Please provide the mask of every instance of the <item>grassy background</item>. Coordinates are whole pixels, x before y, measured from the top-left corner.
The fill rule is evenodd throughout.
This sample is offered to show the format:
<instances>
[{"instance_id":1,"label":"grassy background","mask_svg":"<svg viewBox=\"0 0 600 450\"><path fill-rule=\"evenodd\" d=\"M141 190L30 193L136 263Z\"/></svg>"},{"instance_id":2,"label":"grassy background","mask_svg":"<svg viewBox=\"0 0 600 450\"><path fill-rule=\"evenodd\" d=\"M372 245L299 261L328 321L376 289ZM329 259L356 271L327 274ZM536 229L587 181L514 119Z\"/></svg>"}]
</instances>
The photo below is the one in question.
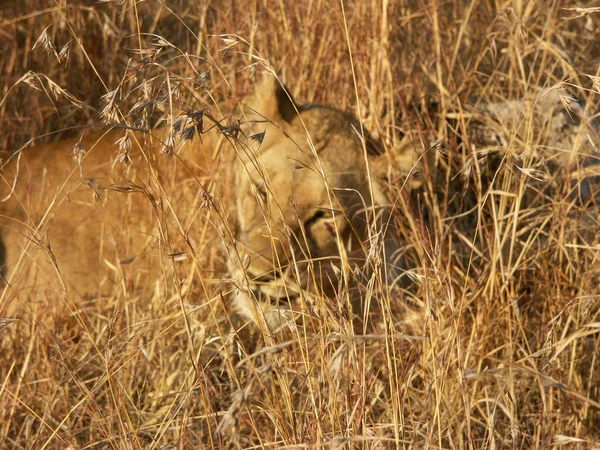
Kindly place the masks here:
<instances>
[{"instance_id":1,"label":"grassy background","mask_svg":"<svg viewBox=\"0 0 600 450\"><path fill-rule=\"evenodd\" d=\"M102 95L121 87L120 108L129 123L153 125L161 114L158 98L166 92L180 110L194 110L219 104L233 107L240 96L251 91L251 73L270 63L299 100L332 105L356 115L392 149L409 130L421 136L426 149L434 138L442 141L423 191L415 196L417 215L395 219L410 249L419 281L409 291L381 289L375 298L382 312L371 335L294 332L273 339L248 336L229 320L218 294L227 292L226 283L192 270L184 290L166 281L155 286L154 293L70 305L53 298L37 299L44 309L31 308L18 322L0 322L0 441L4 448L530 448L600 446L600 357L598 210L574 200L568 174L586 160L585 152L566 159L551 151L525 152L545 139L548 129L535 130L525 139L511 139L509 147L486 154L477 153L463 109L469 104L514 100L563 82L594 111L600 47L596 35L600 14L589 4L554 1L389 2L357 1L331 2L252 1L92 2L23 0L3 3L0 12L0 149L17 148L35 136L42 143L78 133L80 125L101 123ZM546 169L550 181L538 182L514 167Z\"/></svg>"}]
</instances>

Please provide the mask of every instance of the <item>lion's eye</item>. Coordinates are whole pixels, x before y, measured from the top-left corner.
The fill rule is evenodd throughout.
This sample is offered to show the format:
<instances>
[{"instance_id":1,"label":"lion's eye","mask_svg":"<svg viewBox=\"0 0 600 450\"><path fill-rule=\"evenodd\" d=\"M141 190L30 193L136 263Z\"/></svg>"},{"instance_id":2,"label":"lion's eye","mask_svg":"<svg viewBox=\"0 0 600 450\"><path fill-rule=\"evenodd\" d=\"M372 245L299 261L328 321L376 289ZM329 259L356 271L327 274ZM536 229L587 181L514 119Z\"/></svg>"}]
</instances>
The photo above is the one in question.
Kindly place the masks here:
<instances>
[{"instance_id":1,"label":"lion's eye","mask_svg":"<svg viewBox=\"0 0 600 450\"><path fill-rule=\"evenodd\" d=\"M334 214L332 210L326 209L320 209L315 211L313 215L308 218L305 223L305 227L309 227L316 223L323 222L331 222L334 218Z\"/></svg>"},{"instance_id":2,"label":"lion's eye","mask_svg":"<svg viewBox=\"0 0 600 450\"><path fill-rule=\"evenodd\" d=\"M330 210L321 209L321 210L316 211L313 216L308 221L312 222L324 219L332 219L333 217L333 212L334 211Z\"/></svg>"}]
</instances>

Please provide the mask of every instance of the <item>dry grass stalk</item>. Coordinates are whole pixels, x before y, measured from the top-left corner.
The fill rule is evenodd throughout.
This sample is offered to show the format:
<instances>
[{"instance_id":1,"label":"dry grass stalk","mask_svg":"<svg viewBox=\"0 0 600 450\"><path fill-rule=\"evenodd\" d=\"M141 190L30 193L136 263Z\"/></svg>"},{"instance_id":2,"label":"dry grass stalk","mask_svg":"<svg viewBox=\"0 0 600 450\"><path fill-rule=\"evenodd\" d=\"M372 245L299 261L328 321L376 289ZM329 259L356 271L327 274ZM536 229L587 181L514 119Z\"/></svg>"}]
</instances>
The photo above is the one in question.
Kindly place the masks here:
<instances>
[{"instance_id":1,"label":"dry grass stalk","mask_svg":"<svg viewBox=\"0 0 600 450\"><path fill-rule=\"evenodd\" d=\"M119 125L122 141L106 161L127 167L130 145L136 146L133 128L151 130L162 122L175 127L164 148L175 159L180 143L216 125L233 136L238 127L225 119L241 95L250 91L248 73L270 64L291 86L297 97L352 112L390 148L416 144L424 150L424 190L407 199L392 170L390 191L397 193L390 227L404 241L403 256L410 264L411 288L393 288L388 273L366 280L361 292L370 309L363 319L367 331L354 328L341 299L317 298L305 325L276 334L253 332L231 313L223 256L212 243L231 240L222 199L235 194L228 185L214 182L214 168L208 168L202 179L178 179L175 172L153 177L150 185L113 186L144 197L158 223L165 256L156 267L162 276L127 278L128 260L107 260L116 287L108 296L76 302L60 290L33 290L18 320L0 318L0 445L4 448L473 448L600 448L600 302L597 107L598 8L549 1L515 2L503 9L491 1L444 4L439 2L195 2L174 3L113 1L91 7L84 2L30 1L8 5L0 14L2 93L0 99L0 150L80 133L84 123L103 130L101 122ZM541 94L558 86L567 88L549 119L536 106ZM52 246L41 228L31 230L30 248L45 251L52 262ZM90 193L100 205L106 192L90 181ZM0 293L0 312L13 293L9 288ZM91 148L78 149L74 157L84 158ZM370 254L374 262L381 253L376 247ZM208 107L214 121L199 112ZM369 246L379 242L374 229Z\"/></svg>"}]
</instances>

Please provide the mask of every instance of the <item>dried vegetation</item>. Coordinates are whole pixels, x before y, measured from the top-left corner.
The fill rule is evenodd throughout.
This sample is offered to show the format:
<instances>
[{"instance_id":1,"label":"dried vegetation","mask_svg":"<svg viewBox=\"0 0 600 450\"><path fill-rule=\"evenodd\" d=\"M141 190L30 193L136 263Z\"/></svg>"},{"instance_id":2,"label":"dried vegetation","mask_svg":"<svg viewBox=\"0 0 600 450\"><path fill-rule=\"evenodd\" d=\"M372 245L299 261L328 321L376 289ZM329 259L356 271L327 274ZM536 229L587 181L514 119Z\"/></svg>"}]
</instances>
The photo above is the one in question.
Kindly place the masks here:
<instances>
[{"instance_id":1,"label":"dried vegetation","mask_svg":"<svg viewBox=\"0 0 600 450\"><path fill-rule=\"evenodd\" d=\"M369 1L110 1L26 0L3 4L0 14L0 149L18 148L34 137L38 143L80 133L87 126L152 128L164 120L189 137L198 131L203 109L219 120L228 115L241 95L250 91L250 73L272 66L298 98L351 111L391 149L409 132L429 155L424 189L411 197L412 215L399 207L393 220L409 251L414 285L405 290L376 283L368 332L321 323L323 334L303 328L271 336L252 333L229 314L223 261L214 238L193 237L206 265L188 257L183 275L166 271L157 281L124 280L113 296L76 303L67 295L40 291L16 319L0 319L0 447L5 448L472 448L591 448L600 446L600 255L595 126L600 80L598 70L600 12L585 2L473 0L469 2ZM563 128L537 120L535 102L546 89L561 90ZM107 159L128 160L125 139ZM485 104L506 105L510 114L492 114ZM198 208L208 211L215 198L207 192ZM174 251L164 265L175 264L184 255ZM12 295L8 288L0 294L0 305ZM220 195L234 195L225 182ZM576 134L561 142L556 133ZM166 152L177 153L175 141ZM568 107L577 98L578 111ZM180 112L190 113L182 123Z\"/></svg>"}]
</instances>

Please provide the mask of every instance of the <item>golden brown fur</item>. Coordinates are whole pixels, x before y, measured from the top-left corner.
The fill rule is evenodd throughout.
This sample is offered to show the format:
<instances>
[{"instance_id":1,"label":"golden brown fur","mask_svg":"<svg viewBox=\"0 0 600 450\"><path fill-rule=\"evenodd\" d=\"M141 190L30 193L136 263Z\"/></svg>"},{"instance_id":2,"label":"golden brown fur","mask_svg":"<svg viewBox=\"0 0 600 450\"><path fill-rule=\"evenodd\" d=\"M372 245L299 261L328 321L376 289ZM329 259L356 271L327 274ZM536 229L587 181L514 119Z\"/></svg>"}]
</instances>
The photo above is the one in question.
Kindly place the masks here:
<instances>
[{"instance_id":1,"label":"golden brown fur","mask_svg":"<svg viewBox=\"0 0 600 450\"><path fill-rule=\"evenodd\" d=\"M152 286L152 280L168 269L169 256L181 250L202 264L206 247L215 243L214 237L202 240L209 220L219 232L227 254L227 264L233 285L233 304L244 317L274 328L290 319L300 293L334 295L348 261L363 265L370 240L378 230L372 226L387 201L382 184L390 163L389 155L376 155L380 150L371 140L360 138L360 125L351 117L332 108L312 106L297 107L274 79L266 78L244 105L239 136L224 137L219 125L184 146L179 158L160 155L161 143L169 138L163 130L155 136L129 133L133 144L129 154L133 164L114 163L115 143L125 132L87 133L82 142L87 152L80 166L71 157L76 139L27 149L16 154L2 153L0 220L3 272L9 288L3 295L3 304L10 297L22 300L48 289L59 294L70 293L80 296L97 296L106 291L140 285ZM417 154L412 150L393 159L407 175L417 163ZM234 198L223 198L218 184L234 184ZM0 302L0 313L10 311ZM217 211L208 220L206 211Z\"/></svg>"}]
</instances>

